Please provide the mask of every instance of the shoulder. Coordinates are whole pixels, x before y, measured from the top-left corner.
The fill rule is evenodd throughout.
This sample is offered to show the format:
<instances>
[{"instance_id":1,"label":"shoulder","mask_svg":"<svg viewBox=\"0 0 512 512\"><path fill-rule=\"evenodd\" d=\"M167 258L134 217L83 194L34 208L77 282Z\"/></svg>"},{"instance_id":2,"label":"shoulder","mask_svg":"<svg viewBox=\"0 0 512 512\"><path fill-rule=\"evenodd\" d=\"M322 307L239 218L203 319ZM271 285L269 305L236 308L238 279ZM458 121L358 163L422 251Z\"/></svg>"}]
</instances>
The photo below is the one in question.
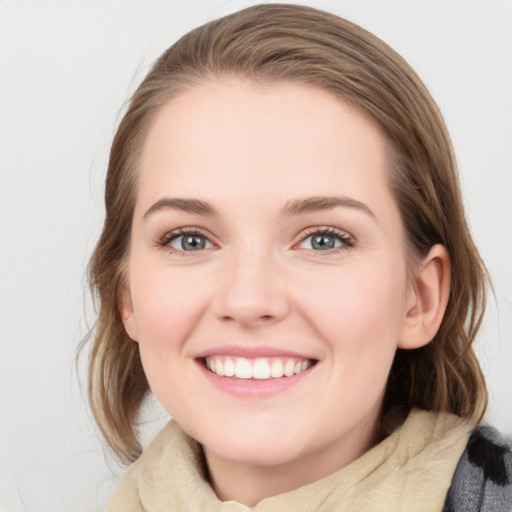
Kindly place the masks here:
<instances>
[{"instance_id":1,"label":"shoulder","mask_svg":"<svg viewBox=\"0 0 512 512\"><path fill-rule=\"evenodd\" d=\"M501 512L512 512L512 454L510 449L496 429L488 426L482 426L475 429L469 438L465 449L455 470L442 512L482 512L486 511Z\"/></svg>"},{"instance_id":2,"label":"shoulder","mask_svg":"<svg viewBox=\"0 0 512 512\"><path fill-rule=\"evenodd\" d=\"M154 484L151 480L155 478L157 474L152 468L158 468L165 464L165 459L168 455L169 449L180 435L180 430L175 422L170 421L156 436L145 449L141 456L130 466L124 474L109 501L107 508L107 512L143 512L146 506L141 502L140 491L144 486Z\"/></svg>"},{"instance_id":3,"label":"shoulder","mask_svg":"<svg viewBox=\"0 0 512 512\"><path fill-rule=\"evenodd\" d=\"M171 420L157 435L145 449L141 456L124 474L109 502L106 512L143 512L149 510L187 510L188 504L197 497L209 484L205 481L202 452L199 444L184 433L175 421Z\"/></svg>"}]
</instances>

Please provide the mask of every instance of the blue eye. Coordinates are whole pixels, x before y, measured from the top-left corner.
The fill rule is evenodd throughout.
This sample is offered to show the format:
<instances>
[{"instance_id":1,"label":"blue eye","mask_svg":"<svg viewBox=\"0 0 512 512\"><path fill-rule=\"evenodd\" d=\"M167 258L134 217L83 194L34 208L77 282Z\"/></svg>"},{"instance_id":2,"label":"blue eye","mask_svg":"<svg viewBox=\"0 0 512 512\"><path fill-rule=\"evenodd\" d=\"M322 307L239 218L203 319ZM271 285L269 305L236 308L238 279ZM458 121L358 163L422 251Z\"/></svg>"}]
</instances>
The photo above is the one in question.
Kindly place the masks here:
<instances>
[{"instance_id":1,"label":"blue eye","mask_svg":"<svg viewBox=\"0 0 512 512\"><path fill-rule=\"evenodd\" d=\"M186 234L174 237L168 244L171 248L181 251L195 251L212 248L211 242L205 237L201 235L197 234Z\"/></svg>"},{"instance_id":2,"label":"blue eye","mask_svg":"<svg viewBox=\"0 0 512 512\"><path fill-rule=\"evenodd\" d=\"M315 235L311 235L304 239L299 245L301 248L317 250L322 251L330 250L341 246L341 241L332 235L317 234Z\"/></svg>"},{"instance_id":3,"label":"blue eye","mask_svg":"<svg viewBox=\"0 0 512 512\"><path fill-rule=\"evenodd\" d=\"M307 249L317 251L329 251L341 248L353 247L353 241L351 237L345 233L336 231L332 228L328 228L321 230L316 230L311 234L307 234L299 244L298 247L302 249Z\"/></svg>"}]
</instances>

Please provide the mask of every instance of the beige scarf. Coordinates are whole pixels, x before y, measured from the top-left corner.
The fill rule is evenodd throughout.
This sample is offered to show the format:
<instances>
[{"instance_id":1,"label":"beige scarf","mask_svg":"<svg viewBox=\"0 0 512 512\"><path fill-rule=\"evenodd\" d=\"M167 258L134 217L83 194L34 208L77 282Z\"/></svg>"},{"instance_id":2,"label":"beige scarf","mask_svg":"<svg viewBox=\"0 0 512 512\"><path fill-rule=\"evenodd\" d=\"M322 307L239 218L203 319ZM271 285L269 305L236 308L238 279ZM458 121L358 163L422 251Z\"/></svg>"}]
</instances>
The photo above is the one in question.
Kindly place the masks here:
<instances>
[{"instance_id":1,"label":"beige scarf","mask_svg":"<svg viewBox=\"0 0 512 512\"><path fill-rule=\"evenodd\" d=\"M440 512L456 466L474 426L452 415L413 410L402 427L357 460L333 474L313 483L282 494L264 499L251 508L234 501L220 502L204 477L201 450L197 443L190 439L173 420L160 432L140 457L124 475L109 504L106 512L169 512L182 511L205 512L278 512L283 511L306 512L318 511L369 512L375 511Z\"/></svg>"}]
</instances>

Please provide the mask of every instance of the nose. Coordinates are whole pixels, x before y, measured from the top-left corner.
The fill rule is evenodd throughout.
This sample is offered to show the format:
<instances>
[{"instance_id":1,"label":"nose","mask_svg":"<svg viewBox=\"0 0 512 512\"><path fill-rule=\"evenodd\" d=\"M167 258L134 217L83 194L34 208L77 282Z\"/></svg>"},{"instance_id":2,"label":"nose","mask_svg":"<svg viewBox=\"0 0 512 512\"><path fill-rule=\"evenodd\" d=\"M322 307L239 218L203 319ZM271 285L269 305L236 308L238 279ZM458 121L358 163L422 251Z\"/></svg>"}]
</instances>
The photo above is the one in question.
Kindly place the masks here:
<instances>
[{"instance_id":1,"label":"nose","mask_svg":"<svg viewBox=\"0 0 512 512\"><path fill-rule=\"evenodd\" d=\"M215 297L215 315L224 322L233 322L246 329L253 329L273 324L280 321L287 316L289 309L289 302L284 284L282 273L271 256L252 252L247 252L226 263L226 269Z\"/></svg>"}]
</instances>

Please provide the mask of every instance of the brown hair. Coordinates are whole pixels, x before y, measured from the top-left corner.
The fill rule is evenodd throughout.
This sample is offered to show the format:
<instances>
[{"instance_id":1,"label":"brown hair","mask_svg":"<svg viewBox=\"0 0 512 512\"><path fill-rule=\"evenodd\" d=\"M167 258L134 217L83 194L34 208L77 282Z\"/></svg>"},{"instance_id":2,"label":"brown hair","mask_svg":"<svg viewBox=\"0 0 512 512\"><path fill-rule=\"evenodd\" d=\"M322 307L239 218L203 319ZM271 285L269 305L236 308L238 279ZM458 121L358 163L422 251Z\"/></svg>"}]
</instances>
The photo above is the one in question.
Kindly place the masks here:
<instances>
[{"instance_id":1,"label":"brown hair","mask_svg":"<svg viewBox=\"0 0 512 512\"><path fill-rule=\"evenodd\" d=\"M106 216L102 234L90 261L89 274L91 288L100 305L89 366L89 397L96 420L111 448L123 460L134 461L141 453L136 427L140 408L149 388L142 366L137 345L129 339L122 324L118 302L128 255L132 218L136 197L137 164L149 125L161 107L184 88L209 78L233 75L260 82L290 81L312 85L328 91L370 116L387 137L393 157L390 174L390 185L400 209L411 254L425 255L434 244L443 244L449 252L452 268L450 299L441 327L431 343L418 350L398 350L390 372L384 403L383 418L393 417L397 410L405 414L413 407L447 412L478 421L486 408L487 396L484 379L472 347L484 311L487 274L470 235L465 218L451 142L439 110L423 84L407 63L386 44L360 27L334 15L307 7L274 4L255 6L206 24L186 34L160 57L134 94L113 141L107 175L105 196ZM380 427L382 436L394 427L383 421Z\"/></svg>"}]
</instances>

